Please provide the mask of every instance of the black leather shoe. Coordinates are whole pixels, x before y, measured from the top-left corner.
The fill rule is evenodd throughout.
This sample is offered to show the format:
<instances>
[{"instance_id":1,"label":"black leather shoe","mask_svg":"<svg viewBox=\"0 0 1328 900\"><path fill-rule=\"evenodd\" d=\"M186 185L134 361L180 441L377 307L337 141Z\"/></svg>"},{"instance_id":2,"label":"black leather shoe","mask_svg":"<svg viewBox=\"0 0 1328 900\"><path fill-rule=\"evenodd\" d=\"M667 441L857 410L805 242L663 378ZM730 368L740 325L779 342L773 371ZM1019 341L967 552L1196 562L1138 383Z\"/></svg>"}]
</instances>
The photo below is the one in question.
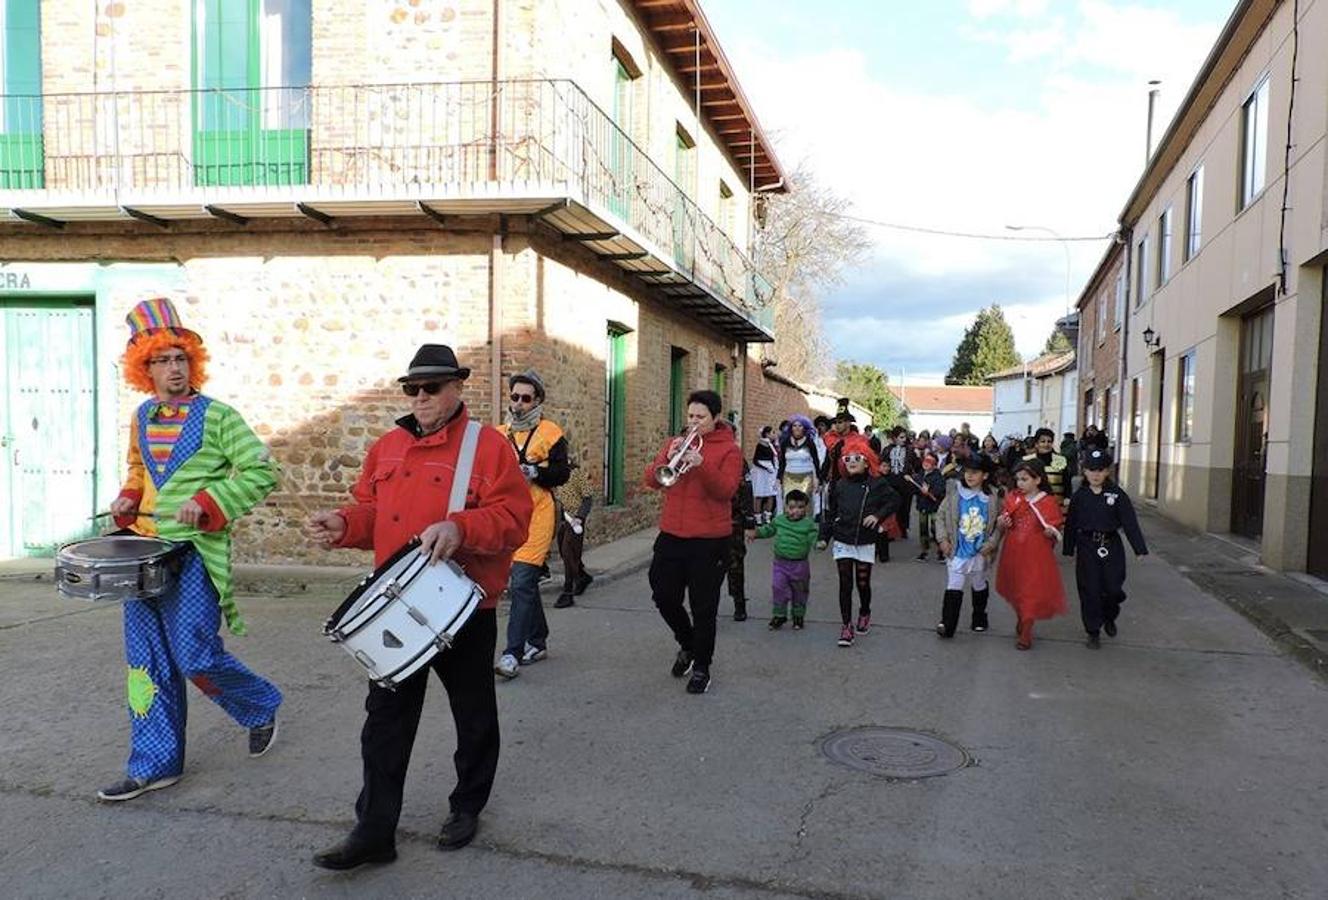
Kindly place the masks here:
<instances>
[{"instance_id":1,"label":"black leather shoe","mask_svg":"<svg viewBox=\"0 0 1328 900\"><path fill-rule=\"evenodd\" d=\"M454 850L462 848L471 842L477 831L478 821L477 816L461 812L453 812L444 823L439 834L437 845L440 850Z\"/></svg>"},{"instance_id":2,"label":"black leather shoe","mask_svg":"<svg viewBox=\"0 0 1328 900\"><path fill-rule=\"evenodd\" d=\"M1099 635L1095 633L1089 633L1086 638L1085 645L1087 648L1095 650L1100 649L1101 645Z\"/></svg>"},{"instance_id":3,"label":"black leather shoe","mask_svg":"<svg viewBox=\"0 0 1328 900\"><path fill-rule=\"evenodd\" d=\"M1103 625L1103 629L1108 636L1114 638L1117 634L1117 627L1115 621L1106 621Z\"/></svg>"},{"instance_id":4,"label":"black leather shoe","mask_svg":"<svg viewBox=\"0 0 1328 900\"><path fill-rule=\"evenodd\" d=\"M570 607L575 605L574 595L569 592L565 591L558 596L553 605L554 608L561 609Z\"/></svg>"},{"instance_id":5,"label":"black leather shoe","mask_svg":"<svg viewBox=\"0 0 1328 900\"><path fill-rule=\"evenodd\" d=\"M352 837L348 837L340 843L315 854L312 859L313 864L319 867L332 870L349 870L368 863L390 863L398 857L393 845L378 846L360 841Z\"/></svg>"}]
</instances>

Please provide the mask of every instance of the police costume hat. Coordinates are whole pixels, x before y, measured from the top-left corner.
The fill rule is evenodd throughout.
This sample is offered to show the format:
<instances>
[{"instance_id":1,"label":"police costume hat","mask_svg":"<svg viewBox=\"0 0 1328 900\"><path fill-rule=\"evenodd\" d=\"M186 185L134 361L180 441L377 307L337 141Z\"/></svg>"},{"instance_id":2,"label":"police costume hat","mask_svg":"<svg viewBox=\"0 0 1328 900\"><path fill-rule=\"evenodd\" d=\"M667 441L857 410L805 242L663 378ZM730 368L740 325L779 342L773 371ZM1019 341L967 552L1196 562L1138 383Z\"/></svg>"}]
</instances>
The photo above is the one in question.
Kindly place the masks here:
<instances>
[{"instance_id":1,"label":"police costume hat","mask_svg":"<svg viewBox=\"0 0 1328 900\"><path fill-rule=\"evenodd\" d=\"M1113 463L1113 459L1111 455L1108 451L1100 449L1095 449L1086 454L1082 467L1085 470L1104 470L1110 468Z\"/></svg>"}]
</instances>

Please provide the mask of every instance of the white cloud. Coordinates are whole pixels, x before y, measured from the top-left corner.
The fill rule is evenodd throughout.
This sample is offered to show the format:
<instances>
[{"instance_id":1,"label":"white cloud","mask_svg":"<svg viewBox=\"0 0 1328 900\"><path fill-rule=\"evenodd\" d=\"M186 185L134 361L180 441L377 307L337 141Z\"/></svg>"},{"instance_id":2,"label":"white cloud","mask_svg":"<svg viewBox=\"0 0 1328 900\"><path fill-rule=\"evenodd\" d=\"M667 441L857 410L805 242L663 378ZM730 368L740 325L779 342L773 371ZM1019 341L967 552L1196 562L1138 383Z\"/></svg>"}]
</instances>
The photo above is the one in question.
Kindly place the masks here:
<instances>
[{"instance_id":1,"label":"white cloud","mask_svg":"<svg viewBox=\"0 0 1328 900\"><path fill-rule=\"evenodd\" d=\"M954 230L1001 234L1006 224L1042 225L1070 235L1109 234L1142 166L1148 76L1166 79L1154 135L1160 135L1212 42L1221 22L1193 26L1170 11L1081 0L1073 24L1024 21L1046 11L1047 3L1012 0L970 0L969 14L1006 30L988 32L1014 58L1040 60L1045 73L1037 96L1012 98L1009 105L990 106L969 95L930 91L925 84L888 84L872 79L868 57L853 48L834 48L796 55L768 53L749 43L734 43L731 55L786 164L808 157L825 184L854 201L856 214L875 219ZM899 353L916 359L921 348L937 356L936 369L944 370L964 327L979 307L999 301L1012 322L1021 354L1036 354L1065 305L1066 252L1070 258L1070 294L1075 297L1105 250L1105 242L1076 244L983 242L929 237L873 228L876 264L921 280L1026 269L1043 296L975 296L971 312L952 321L932 322L925 343L897 337L920 331L903 325L925 311L886 311L866 328L829 330L841 354L851 356L868 344L862 334L876 334L882 365Z\"/></svg>"}]
</instances>

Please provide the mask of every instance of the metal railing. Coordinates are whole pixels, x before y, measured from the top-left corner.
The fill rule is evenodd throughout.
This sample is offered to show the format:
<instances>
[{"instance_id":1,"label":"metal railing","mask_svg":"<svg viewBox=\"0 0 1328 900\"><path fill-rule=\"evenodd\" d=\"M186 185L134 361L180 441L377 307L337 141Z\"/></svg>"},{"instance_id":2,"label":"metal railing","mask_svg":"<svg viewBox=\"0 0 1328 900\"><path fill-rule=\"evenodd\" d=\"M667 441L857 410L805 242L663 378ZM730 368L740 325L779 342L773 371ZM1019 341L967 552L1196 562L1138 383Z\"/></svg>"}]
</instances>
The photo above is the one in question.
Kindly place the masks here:
<instances>
[{"instance_id":1,"label":"metal railing","mask_svg":"<svg viewBox=\"0 0 1328 900\"><path fill-rule=\"evenodd\" d=\"M136 199L195 197L200 188L222 188L258 199L302 185L349 197L566 196L612 218L643 239L691 279L759 317L771 290L730 237L575 83L564 79L367 85L12 95L0 95L0 191L101 195L131 194Z\"/></svg>"}]
</instances>

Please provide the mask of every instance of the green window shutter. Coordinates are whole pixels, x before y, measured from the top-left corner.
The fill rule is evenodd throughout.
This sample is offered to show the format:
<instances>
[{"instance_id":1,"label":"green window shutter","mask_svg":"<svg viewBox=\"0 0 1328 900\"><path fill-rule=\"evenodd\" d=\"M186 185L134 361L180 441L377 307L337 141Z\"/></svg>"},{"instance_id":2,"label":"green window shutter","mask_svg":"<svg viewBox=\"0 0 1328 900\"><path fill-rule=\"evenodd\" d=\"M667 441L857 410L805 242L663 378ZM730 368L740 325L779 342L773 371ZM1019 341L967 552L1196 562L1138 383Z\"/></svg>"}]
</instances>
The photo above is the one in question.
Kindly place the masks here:
<instances>
[{"instance_id":1,"label":"green window shutter","mask_svg":"<svg viewBox=\"0 0 1328 900\"><path fill-rule=\"evenodd\" d=\"M0 73L0 94L8 95L0 108L0 189L28 189L44 187L43 111L39 0L0 0L0 38L3 42L3 69Z\"/></svg>"}]
</instances>

